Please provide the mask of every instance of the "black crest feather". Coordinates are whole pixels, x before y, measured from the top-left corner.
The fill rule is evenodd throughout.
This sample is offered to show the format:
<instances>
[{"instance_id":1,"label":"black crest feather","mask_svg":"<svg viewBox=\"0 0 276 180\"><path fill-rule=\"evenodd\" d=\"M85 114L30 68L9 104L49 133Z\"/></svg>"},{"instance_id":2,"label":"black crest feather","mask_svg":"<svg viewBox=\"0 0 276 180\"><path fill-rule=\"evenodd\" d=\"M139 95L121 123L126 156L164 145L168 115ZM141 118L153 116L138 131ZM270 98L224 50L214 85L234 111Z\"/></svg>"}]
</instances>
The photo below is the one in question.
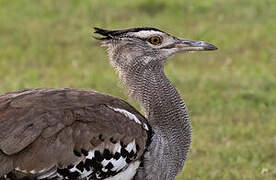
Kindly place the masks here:
<instances>
[{"instance_id":1,"label":"black crest feather","mask_svg":"<svg viewBox=\"0 0 276 180\"><path fill-rule=\"evenodd\" d=\"M93 32L101 35L104 37L96 37L96 39L101 40L109 40L115 38L116 36L120 36L129 32L136 32L148 30L148 31L152 30L162 32L164 32L160 30L155 28L149 27L143 27L133 28L118 30L109 30L103 29L96 27L94 27L95 32Z\"/></svg>"},{"instance_id":2,"label":"black crest feather","mask_svg":"<svg viewBox=\"0 0 276 180\"><path fill-rule=\"evenodd\" d=\"M93 32L101 35L104 37L95 37L96 39L101 40L108 40L113 38L112 33L113 35L112 31L99 28L95 27L94 28L95 32Z\"/></svg>"}]
</instances>

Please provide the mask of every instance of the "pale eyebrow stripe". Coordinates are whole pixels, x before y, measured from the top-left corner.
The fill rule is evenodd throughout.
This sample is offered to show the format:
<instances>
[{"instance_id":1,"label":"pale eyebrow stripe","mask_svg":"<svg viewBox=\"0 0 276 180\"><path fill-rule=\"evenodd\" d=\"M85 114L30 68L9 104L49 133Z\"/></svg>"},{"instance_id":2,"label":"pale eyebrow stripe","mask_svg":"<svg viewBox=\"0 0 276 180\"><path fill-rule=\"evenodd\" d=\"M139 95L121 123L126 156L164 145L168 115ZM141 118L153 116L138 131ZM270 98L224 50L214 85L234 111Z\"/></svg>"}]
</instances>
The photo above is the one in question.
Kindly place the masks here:
<instances>
[{"instance_id":1,"label":"pale eyebrow stripe","mask_svg":"<svg viewBox=\"0 0 276 180\"><path fill-rule=\"evenodd\" d=\"M128 33L128 34L138 37L142 38L146 38L150 36L156 35L163 36L161 35L165 33L157 31L152 30L148 31L144 30L143 31L135 32Z\"/></svg>"}]
</instances>

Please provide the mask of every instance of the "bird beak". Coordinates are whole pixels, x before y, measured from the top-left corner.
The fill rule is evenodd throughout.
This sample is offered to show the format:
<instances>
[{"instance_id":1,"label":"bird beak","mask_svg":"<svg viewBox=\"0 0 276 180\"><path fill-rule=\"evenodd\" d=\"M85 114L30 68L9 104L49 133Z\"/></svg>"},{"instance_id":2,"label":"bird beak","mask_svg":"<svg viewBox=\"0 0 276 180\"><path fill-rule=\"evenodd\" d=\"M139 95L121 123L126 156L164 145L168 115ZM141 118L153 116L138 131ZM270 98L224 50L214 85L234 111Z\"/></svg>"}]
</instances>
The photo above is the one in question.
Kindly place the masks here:
<instances>
[{"instance_id":1,"label":"bird beak","mask_svg":"<svg viewBox=\"0 0 276 180\"><path fill-rule=\"evenodd\" d=\"M218 48L214 45L211 44L207 42L201 41L196 41L183 39L181 38L177 38L178 41L177 42L175 45L179 50L179 52L190 51L202 51L213 50L217 50Z\"/></svg>"}]
</instances>

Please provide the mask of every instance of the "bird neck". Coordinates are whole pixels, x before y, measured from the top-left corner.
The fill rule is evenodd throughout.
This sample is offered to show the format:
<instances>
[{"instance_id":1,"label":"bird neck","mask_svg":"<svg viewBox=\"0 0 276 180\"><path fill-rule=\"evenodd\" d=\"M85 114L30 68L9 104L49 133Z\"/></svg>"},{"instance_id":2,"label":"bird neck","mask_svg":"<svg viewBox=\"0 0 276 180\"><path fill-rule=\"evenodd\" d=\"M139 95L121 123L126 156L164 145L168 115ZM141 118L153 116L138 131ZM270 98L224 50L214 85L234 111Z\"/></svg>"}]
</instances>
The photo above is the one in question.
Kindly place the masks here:
<instances>
[{"instance_id":1,"label":"bird neck","mask_svg":"<svg viewBox=\"0 0 276 180\"><path fill-rule=\"evenodd\" d=\"M134 96L140 104L154 132L153 138L149 148L149 152L147 156L148 161L145 165L145 171L149 171L152 176L168 177L165 179L170 179L175 176L178 172L182 170L191 141L191 127L188 115L186 111L185 105L180 95L165 75L163 71L163 67L159 67L159 65L149 64L148 67L139 67L131 68L128 73L122 74L121 72L121 78L128 87L131 96ZM161 167L163 171L159 171ZM156 169L156 173L152 173L155 171Z\"/></svg>"}]
</instances>

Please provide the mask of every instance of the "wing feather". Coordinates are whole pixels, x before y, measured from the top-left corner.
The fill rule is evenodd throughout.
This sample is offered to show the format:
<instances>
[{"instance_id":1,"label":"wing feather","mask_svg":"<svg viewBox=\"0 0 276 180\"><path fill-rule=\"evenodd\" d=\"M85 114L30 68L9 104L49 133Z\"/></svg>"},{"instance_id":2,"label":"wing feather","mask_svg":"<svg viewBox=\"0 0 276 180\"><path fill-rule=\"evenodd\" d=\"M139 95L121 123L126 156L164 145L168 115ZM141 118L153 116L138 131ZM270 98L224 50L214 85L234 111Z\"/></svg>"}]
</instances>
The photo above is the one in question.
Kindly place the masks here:
<instances>
[{"instance_id":1,"label":"wing feather","mask_svg":"<svg viewBox=\"0 0 276 180\"><path fill-rule=\"evenodd\" d=\"M46 168L50 169L55 166L60 168L64 168L73 163L79 162L83 160L83 156L77 156L76 152L95 150L103 151L103 149L107 149L114 146L119 142L124 146L134 140L141 150L137 155L137 159L141 156L145 148L147 139L149 135L144 125L149 126L146 119L140 113L127 103L114 97L96 92L87 90L65 89L28 89L30 90L19 91L5 94L0 97L0 150L13 161L13 166L19 167L31 172L40 171ZM121 113L113 110L113 108L119 108L131 113L142 123L140 124Z\"/></svg>"}]
</instances>

